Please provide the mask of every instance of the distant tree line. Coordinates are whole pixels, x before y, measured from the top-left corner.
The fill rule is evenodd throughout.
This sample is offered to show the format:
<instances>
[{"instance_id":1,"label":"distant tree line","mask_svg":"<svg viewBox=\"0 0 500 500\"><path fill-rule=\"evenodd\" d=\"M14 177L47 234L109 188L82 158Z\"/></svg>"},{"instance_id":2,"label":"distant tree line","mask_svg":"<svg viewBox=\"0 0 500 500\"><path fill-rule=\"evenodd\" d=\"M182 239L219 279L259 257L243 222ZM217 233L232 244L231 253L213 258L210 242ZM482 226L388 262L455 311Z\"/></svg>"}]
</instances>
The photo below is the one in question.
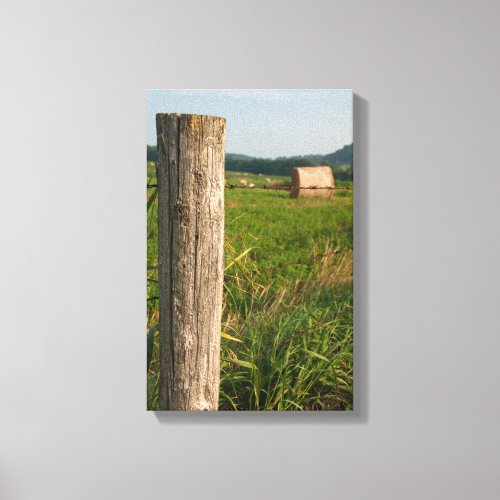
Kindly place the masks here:
<instances>
[{"instance_id":1,"label":"distant tree line","mask_svg":"<svg viewBox=\"0 0 500 500\"><path fill-rule=\"evenodd\" d=\"M244 155L228 153L225 160L225 168L232 171L247 172L257 174L263 174L283 176L289 176L294 167L299 166L327 165L332 167L336 179L344 181L352 181L353 177L353 145L350 144L333 153L325 155L314 155L287 157L279 157L275 159L261 158L252 157ZM147 145L147 161L156 161L157 157L156 146Z\"/></svg>"},{"instance_id":2,"label":"distant tree line","mask_svg":"<svg viewBox=\"0 0 500 500\"><path fill-rule=\"evenodd\" d=\"M153 145L147 145L147 161L154 161L154 163L157 159L157 147Z\"/></svg>"}]
</instances>

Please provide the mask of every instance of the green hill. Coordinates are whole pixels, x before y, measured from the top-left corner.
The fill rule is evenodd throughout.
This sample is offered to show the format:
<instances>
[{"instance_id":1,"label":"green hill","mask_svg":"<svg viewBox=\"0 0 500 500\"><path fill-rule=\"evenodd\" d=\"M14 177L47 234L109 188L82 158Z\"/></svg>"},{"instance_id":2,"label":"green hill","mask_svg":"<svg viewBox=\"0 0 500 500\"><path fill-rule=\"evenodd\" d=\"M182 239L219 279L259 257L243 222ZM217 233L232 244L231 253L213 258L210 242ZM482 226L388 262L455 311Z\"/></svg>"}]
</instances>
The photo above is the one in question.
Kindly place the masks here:
<instances>
[{"instance_id":1,"label":"green hill","mask_svg":"<svg viewBox=\"0 0 500 500\"><path fill-rule=\"evenodd\" d=\"M339 180L352 180L353 174L353 145L350 144L332 153L324 155L318 155L314 154L301 156L270 158L258 158L240 154L230 153L226 153L225 166L227 170L263 174L282 176L290 176L293 168L297 166L328 165L332 167L334 172L334 176ZM156 146L147 145L147 161L156 161Z\"/></svg>"}]
</instances>

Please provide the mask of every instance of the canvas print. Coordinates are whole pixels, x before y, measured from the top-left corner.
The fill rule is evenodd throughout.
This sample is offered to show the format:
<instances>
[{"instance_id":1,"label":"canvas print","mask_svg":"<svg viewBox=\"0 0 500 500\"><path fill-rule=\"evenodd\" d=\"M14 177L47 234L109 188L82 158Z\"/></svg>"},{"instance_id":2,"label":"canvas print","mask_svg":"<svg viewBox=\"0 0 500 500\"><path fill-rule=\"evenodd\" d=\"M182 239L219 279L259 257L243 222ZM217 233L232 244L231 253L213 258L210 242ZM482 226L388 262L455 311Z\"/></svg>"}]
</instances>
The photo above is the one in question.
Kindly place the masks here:
<instances>
[{"instance_id":1,"label":"canvas print","mask_svg":"<svg viewBox=\"0 0 500 500\"><path fill-rule=\"evenodd\" d=\"M147 91L147 367L147 410L158 411L353 411L353 97L352 90L322 89L223 89L217 90L159 89Z\"/></svg>"}]
</instances>

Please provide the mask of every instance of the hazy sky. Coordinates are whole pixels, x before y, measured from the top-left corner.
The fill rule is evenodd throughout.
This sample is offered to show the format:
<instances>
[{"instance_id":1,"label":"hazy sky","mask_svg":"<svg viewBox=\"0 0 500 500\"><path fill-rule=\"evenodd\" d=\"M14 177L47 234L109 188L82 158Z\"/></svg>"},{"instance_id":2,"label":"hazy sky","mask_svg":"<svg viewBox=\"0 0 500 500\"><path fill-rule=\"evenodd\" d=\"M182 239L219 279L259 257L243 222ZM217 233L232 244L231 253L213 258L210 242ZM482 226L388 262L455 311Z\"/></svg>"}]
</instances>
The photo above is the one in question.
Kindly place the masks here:
<instances>
[{"instance_id":1,"label":"hazy sky","mask_svg":"<svg viewBox=\"0 0 500 500\"><path fill-rule=\"evenodd\" d=\"M274 89L272 90L147 90L147 132L148 144L156 144L155 114L159 112L185 113L221 116L227 118L227 128L226 151L260 157L269 157L332 153L352 141L352 90L306 89L286 90Z\"/></svg>"}]
</instances>

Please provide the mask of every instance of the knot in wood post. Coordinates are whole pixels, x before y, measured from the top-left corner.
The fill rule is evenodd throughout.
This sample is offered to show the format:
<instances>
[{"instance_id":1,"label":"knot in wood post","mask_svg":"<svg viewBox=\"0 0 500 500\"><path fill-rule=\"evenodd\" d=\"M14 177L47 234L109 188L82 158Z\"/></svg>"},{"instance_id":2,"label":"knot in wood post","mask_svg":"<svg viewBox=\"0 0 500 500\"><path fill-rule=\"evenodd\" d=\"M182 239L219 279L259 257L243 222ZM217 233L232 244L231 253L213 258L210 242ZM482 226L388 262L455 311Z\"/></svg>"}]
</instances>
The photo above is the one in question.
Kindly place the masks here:
<instances>
[{"instance_id":1,"label":"knot in wood post","mask_svg":"<svg viewBox=\"0 0 500 500\"><path fill-rule=\"evenodd\" d=\"M224 118L208 116L169 114L156 114L158 157L158 248L160 367L159 410L217 410L220 378L220 343L223 273L224 213L224 154L226 123Z\"/></svg>"}]
</instances>

